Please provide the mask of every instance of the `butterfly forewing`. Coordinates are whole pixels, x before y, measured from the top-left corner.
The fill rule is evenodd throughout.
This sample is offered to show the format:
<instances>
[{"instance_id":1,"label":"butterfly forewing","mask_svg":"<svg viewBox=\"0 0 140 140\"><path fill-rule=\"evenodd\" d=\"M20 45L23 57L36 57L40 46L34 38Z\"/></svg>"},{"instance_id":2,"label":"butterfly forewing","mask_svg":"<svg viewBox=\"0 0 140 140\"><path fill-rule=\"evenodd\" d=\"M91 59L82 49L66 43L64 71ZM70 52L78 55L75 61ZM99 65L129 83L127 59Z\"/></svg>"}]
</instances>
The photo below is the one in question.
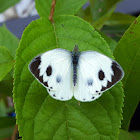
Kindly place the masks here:
<instances>
[{"instance_id":1,"label":"butterfly forewing","mask_svg":"<svg viewBox=\"0 0 140 140\"><path fill-rule=\"evenodd\" d=\"M42 54L36 57L31 61L29 65L29 69L33 75L47 90L50 95L51 96L56 99L64 101L71 99L73 95L72 75L72 69L71 58L71 54L69 51L61 49L55 49L50 51L49 51Z\"/></svg>"},{"instance_id":2,"label":"butterfly forewing","mask_svg":"<svg viewBox=\"0 0 140 140\"><path fill-rule=\"evenodd\" d=\"M55 49L50 51L49 51L42 54L36 57L31 61L29 65L29 69L34 76L47 90L51 97L52 97L58 100L65 101L69 100L74 96L79 101L83 102L87 102L92 101L100 97L102 93L109 89L117 83L123 78L124 74L124 73L121 67L117 62L106 56L100 53L92 51L88 51L80 53L77 53L77 57L72 57L72 53L66 50L62 49ZM77 63L73 64L75 58ZM77 66L76 72L72 69L76 68ZM78 74L75 76L73 75ZM73 82L76 81L76 83Z\"/></svg>"},{"instance_id":3,"label":"butterfly forewing","mask_svg":"<svg viewBox=\"0 0 140 140\"><path fill-rule=\"evenodd\" d=\"M79 58L79 61L77 69L78 69L77 76L77 84L74 90L74 97L78 100L84 102L92 101L100 97L103 92L107 90L113 86L123 78L124 73L121 67L117 62L106 56L100 53L92 51L88 51L86 52L82 52Z\"/></svg>"}]
</instances>

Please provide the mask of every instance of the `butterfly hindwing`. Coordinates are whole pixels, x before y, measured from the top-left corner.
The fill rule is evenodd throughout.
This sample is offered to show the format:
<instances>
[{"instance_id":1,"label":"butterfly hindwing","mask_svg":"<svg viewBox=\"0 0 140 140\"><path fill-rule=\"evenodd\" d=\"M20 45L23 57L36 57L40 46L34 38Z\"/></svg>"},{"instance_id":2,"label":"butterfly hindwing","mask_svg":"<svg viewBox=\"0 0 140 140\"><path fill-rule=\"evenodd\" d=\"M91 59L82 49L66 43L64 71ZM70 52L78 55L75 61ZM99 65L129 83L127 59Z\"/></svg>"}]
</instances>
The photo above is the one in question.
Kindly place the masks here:
<instances>
[{"instance_id":1,"label":"butterfly hindwing","mask_svg":"<svg viewBox=\"0 0 140 140\"><path fill-rule=\"evenodd\" d=\"M77 68L78 69L77 72L77 84L74 90L74 97L78 100L84 102L92 101L100 97L102 93L109 89L122 79L124 75L124 73L121 67L117 62L106 56L100 53L92 51L81 52L79 59L79 62Z\"/></svg>"},{"instance_id":2,"label":"butterfly hindwing","mask_svg":"<svg viewBox=\"0 0 140 140\"><path fill-rule=\"evenodd\" d=\"M49 51L37 56L31 61L29 65L29 69L33 75L47 90L51 97L55 98L55 99L63 101L69 100L74 96L79 101L83 102L87 102L92 101L100 97L102 93L109 89L117 83L123 78L124 74L124 73L121 67L117 62L106 56L100 53L92 51L88 51L80 53L79 53L78 57L72 57L72 53L66 50L60 49L56 49ZM78 58L76 59L77 65L77 70L76 68L77 73L74 72L74 65L73 67L74 58ZM77 80L76 84L73 82ZM74 74L78 74L75 77ZM76 77L76 80L72 79Z\"/></svg>"},{"instance_id":3,"label":"butterfly hindwing","mask_svg":"<svg viewBox=\"0 0 140 140\"><path fill-rule=\"evenodd\" d=\"M36 57L31 61L29 65L29 69L33 75L47 90L50 95L51 96L56 99L64 101L71 99L73 95L72 75L71 57L71 53L69 51L61 49L53 49L55 50L48 51Z\"/></svg>"}]
</instances>

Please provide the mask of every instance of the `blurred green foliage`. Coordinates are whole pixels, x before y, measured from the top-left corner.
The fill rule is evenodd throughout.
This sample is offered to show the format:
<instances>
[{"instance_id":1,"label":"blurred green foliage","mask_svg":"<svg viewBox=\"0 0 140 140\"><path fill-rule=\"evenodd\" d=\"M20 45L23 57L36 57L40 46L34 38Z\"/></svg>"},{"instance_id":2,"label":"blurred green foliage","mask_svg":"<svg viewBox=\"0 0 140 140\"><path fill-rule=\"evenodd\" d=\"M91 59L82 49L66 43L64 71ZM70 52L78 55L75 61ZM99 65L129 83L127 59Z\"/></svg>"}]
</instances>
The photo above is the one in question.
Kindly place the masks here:
<instances>
[{"instance_id":1,"label":"blurred green foliage","mask_svg":"<svg viewBox=\"0 0 140 140\"><path fill-rule=\"evenodd\" d=\"M135 138L135 136L127 131L120 129L120 131L119 138L117 139L122 140L139 140Z\"/></svg>"},{"instance_id":2,"label":"blurred green foliage","mask_svg":"<svg viewBox=\"0 0 140 140\"><path fill-rule=\"evenodd\" d=\"M130 129L129 128L130 121L140 100L139 88L138 84L139 86L140 73L139 68L140 70L140 38L140 15L139 17L134 20L134 21L124 34L122 38L121 38L116 47L114 53L113 53L116 59L123 67L124 73L125 71L125 76L122 81L125 95L124 102L123 115L122 128L126 130Z\"/></svg>"},{"instance_id":3,"label":"blurred green foliage","mask_svg":"<svg viewBox=\"0 0 140 140\"><path fill-rule=\"evenodd\" d=\"M11 137L12 134L15 126L15 118L9 117L8 116L9 113L14 112L14 107L10 107L6 106L8 105L7 97L9 96L12 97L13 83L13 71L15 55L17 47L18 47L19 41L6 27L4 24L1 28L0 26L0 140L7 137Z\"/></svg>"},{"instance_id":4,"label":"blurred green foliage","mask_svg":"<svg viewBox=\"0 0 140 140\"><path fill-rule=\"evenodd\" d=\"M119 132L117 132L119 135L118 139L121 140L125 139L132 140L134 139L139 140L140 132L135 132L129 133L128 130L131 120L140 98L138 90L138 78L140 75L138 70L139 70L140 53L139 49L140 23L140 17L136 18L136 17L120 13L114 13L116 5L121 0L111 0L113 1L105 0L90 0L86 5L86 9L81 6L88 0L71 0L67 1L61 0L56 3L56 9L54 14L54 18L56 18L59 22L63 19L59 19L59 16L64 14L68 15L69 14L74 15L74 14L82 18L91 24L95 28L97 29L102 38L106 41L109 46L111 51L115 58L122 66L125 72L125 76L122 82L125 96L124 101L124 106L122 115L125 120L122 120L122 124L121 128ZM7 107L7 96L12 97L13 81L13 68L15 60L15 56L19 41L13 34L9 32L7 28L4 26L0 28L0 140L4 138L9 137L12 135L15 124L15 119L7 116L10 113L14 111L13 107ZM41 17L48 18L51 6L51 0L36 0L36 7ZM0 12L2 12L16 3L20 0L11 0L10 2L6 0L2 0L0 3ZM33 127L29 127L33 122L29 120L25 121L21 117L20 122L25 125L25 133ZM24 99L22 96L26 90L27 86L24 85L24 90L19 93L20 100L18 100L21 105ZM47 28L45 23L43 22L41 33L38 29L36 30L39 35L43 34ZM41 24L38 20L37 24L30 25L30 29L33 29ZM16 106L17 113L21 112L20 116L22 116L21 106ZM31 41L27 34L26 38L27 40L25 43L23 40L23 45ZM34 82L33 85L40 87L42 92L46 92L40 86ZM29 113L24 111L24 115L31 115L29 110ZM22 72L25 72L27 67L26 64ZM26 75L21 75L20 79L26 77ZM29 106L25 106L24 110L28 110ZM69 109L74 113L73 109L69 105ZM46 135L46 131L41 133L42 135ZM34 104L34 110L38 106ZM31 99L34 100L35 96L32 96ZM32 56L28 56L24 59L27 59ZM38 89L33 93L37 94ZM41 51L39 47L37 51ZM29 95L26 97L30 99ZM53 104L50 108L54 107ZM23 49L21 46L21 52ZM18 58L16 61L20 61ZM52 112L48 110L48 113ZM20 70L20 66L18 65L18 66ZM20 76L20 72L18 75ZM21 134L24 132L20 132Z\"/></svg>"},{"instance_id":5,"label":"blurred green foliage","mask_svg":"<svg viewBox=\"0 0 140 140\"><path fill-rule=\"evenodd\" d=\"M4 12L4 11L12 6L13 6L21 0L0 0L0 13Z\"/></svg>"}]
</instances>

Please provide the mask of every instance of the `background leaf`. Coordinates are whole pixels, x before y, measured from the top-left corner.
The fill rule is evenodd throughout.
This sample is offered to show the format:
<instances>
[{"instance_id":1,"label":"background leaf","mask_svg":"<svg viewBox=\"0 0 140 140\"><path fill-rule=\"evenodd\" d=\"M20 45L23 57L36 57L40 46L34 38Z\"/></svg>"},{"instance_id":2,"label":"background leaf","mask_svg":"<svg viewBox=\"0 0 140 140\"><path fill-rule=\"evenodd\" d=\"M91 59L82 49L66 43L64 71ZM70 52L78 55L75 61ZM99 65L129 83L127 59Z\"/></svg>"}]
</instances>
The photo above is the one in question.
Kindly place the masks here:
<instances>
[{"instance_id":1,"label":"background leaf","mask_svg":"<svg viewBox=\"0 0 140 140\"><path fill-rule=\"evenodd\" d=\"M128 29L130 25L118 25L114 26L104 26L101 31L105 33L122 33L122 34ZM121 35L120 39L122 37Z\"/></svg>"},{"instance_id":2,"label":"background leaf","mask_svg":"<svg viewBox=\"0 0 140 140\"><path fill-rule=\"evenodd\" d=\"M15 55L17 47L18 47L19 40L5 27L7 26L2 26L4 27L0 27L0 89L0 93L1 97L4 96L10 95L10 96L12 95L13 81L13 70L10 70L13 68ZM3 47L1 47L1 46L5 46Z\"/></svg>"},{"instance_id":3,"label":"background leaf","mask_svg":"<svg viewBox=\"0 0 140 140\"><path fill-rule=\"evenodd\" d=\"M52 49L57 48L61 48L66 49L72 51L74 46L73 42L68 36L66 32L61 25L62 23L68 31L74 41L78 43L89 33L94 30L90 24L86 22L79 18L72 16L61 16L55 20L54 27L49 20L45 19L39 19L31 23L25 30L20 43L16 56L15 72L14 76L15 80L14 85L14 97L15 107L17 115L17 122L19 125L19 129L20 135L23 139L30 140L34 138L34 140L53 139L71 139L75 140L80 139L86 140L87 139L101 139L108 140L117 138L119 129L121 124L121 109L123 102L123 95L122 90L120 82L114 87L108 91L103 94L99 99L93 102L87 103L80 103L80 107L75 99L66 102L58 101L54 99L49 96L46 90L31 74L28 69L28 65L32 58L39 54ZM103 53L108 56L113 58L111 51L110 52L109 47L104 40L98 33L99 32L95 32L83 41L79 47L81 51L88 50L92 50L97 51Z\"/></svg>"},{"instance_id":4,"label":"background leaf","mask_svg":"<svg viewBox=\"0 0 140 140\"><path fill-rule=\"evenodd\" d=\"M113 13L111 17L106 21L105 20L105 25L115 26L116 25L129 25L134 21L136 17L129 15L121 13Z\"/></svg>"},{"instance_id":5,"label":"background leaf","mask_svg":"<svg viewBox=\"0 0 140 140\"><path fill-rule=\"evenodd\" d=\"M3 96L12 96L13 84L13 79L11 76L11 79L8 79L4 78L0 83L0 97ZM6 75L6 76L10 76L8 75L10 74Z\"/></svg>"},{"instance_id":6,"label":"background leaf","mask_svg":"<svg viewBox=\"0 0 140 140\"><path fill-rule=\"evenodd\" d=\"M115 7L118 2L120 2L120 0L114 0L110 1L106 0L88 0L90 1L90 5L91 15L92 20L91 20L94 27L98 29L101 29L104 24L104 22L108 20L114 11L116 7Z\"/></svg>"},{"instance_id":7,"label":"background leaf","mask_svg":"<svg viewBox=\"0 0 140 140\"><path fill-rule=\"evenodd\" d=\"M119 13L113 13L111 17L106 21L105 20L104 25L102 29L102 32L106 34L109 34L111 38L117 41L118 42L121 38L125 32L129 27L131 23L136 19L134 18L136 17L125 14Z\"/></svg>"},{"instance_id":8,"label":"background leaf","mask_svg":"<svg viewBox=\"0 0 140 140\"><path fill-rule=\"evenodd\" d=\"M14 59L11 55L9 50L8 49L4 47L0 47L0 81L9 73L12 68L14 64Z\"/></svg>"},{"instance_id":9,"label":"background leaf","mask_svg":"<svg viewBox=\"0 0 140 140\"><path fill-rule=\"evenodd\" d=\"M131 133L135 136L136 140L139 140L140 138L140 131L132 131Z\"/></svg>"},{"instance_id":10,"label":"background leaf","mask_svg":"<svg viewBox=\"0 0 140 140\"><path fill-rule=\"evenodd\" d=\"M103 16L109 12L117 3L121 1L122 0L114 0L110 1L106 0L99 0L101 1L97 0L89 0L90 2L90 4L92 16L93 21L96 21Z\"/></svg>"},{"instance_id":11,"label":"background leaf","mask_svg":"<svg viewBox=\"0 0 140 140\"><path fill-rule=\"evenodd\" d=\"M139 72L140 66L139 64L140 60L140 38L139 40L140 34L140 15L132 24L121 39L118 44L114 52L114 55L116 59L121 65L124 70L125 74L125 76L123 80L123 83L125 95L124 106L123 111L123 115L122 128L127 130L129 126L130 121L138 104L138 103L140 100L139 88L140 70Z\"/></svg>"},{"instance_id":12,"label":"background leaf","mask_svg":"<svg viewBox=\"0 0 140 140\"><path fill-rule=\"evenodd\" d=\"M113 7L111 10L102 17L97 20L98 21L92 22L94 28L99 29L97 30L101 30L101 29L103 26L105 21L107 21L110 17L114 11L116 7Z\"/></svg>"},{"instance_id":13,"label":"background leaf","mask_svg":"<svg viewBox=\"0 0 140 140\"><path fill-rule=\"evenodd\" d=\"M117 42L119 42L119 41L123 35L129 27L131 25L117 25L115 26L103 26L103 29L102 27L101 32L105 33L103 34L108 34L111 38Z\"/></svg>"},{"instance_id":14,"label":"background leaf","mask_svg":"<svg viewBox=\"0 0 140 140\"><path fill-rule=\"evenodd\" d=\"M2 27L0 27L0 46L3 46L7 48L13 57L14 59L15 57L16 49L17 49L19 41L16 36L15 36L7 29L5 25Z\"/></svg>"},{"instance_id":15,"label":"background leaf","mask_svg":"<svg viewBox=\"0 0 140 140\"><path fill-rule=\"evenodd\" d=\"M9 0L11 1L7 0L0 0L0 13L1 13L7 9L13 6L18 2L21 0Z\"/></svg>"},{"instance_id":16,"label":"background leaf","mask_svg":"<svg viewBox=\"0 0 140 140\"><path fill-rule=\"evenodd\" d=\"M105 34L103 32L99 32L100 34L105 40L109 46L112 52L113 53L116 46L117 46L117 42L109 37Z\"/></svg>"},{"instance_id":17,"label":"background leaf","mask_svg":"<svg viewBox=\"0 0 140 140\"><path fill-rule=\"evenodd\" d=\"M0 117L0 140L2 140L4 138L10 137L12 134L14 130L15 124L15 118L9 117Z\"/></svg>"},{"instance_id":18,"label":"background leaf","mask_svg":"<svg viewBox=\"0 0 140 140\"><path fill-rule=\"evenodd\" d=\"M1 99L0 102L0 117L4 117L7 116L7 113L5 104L3 99Z\"/></svg>"},{"instance_id":19,"label":"background leaf","mask_svg":"<svg viewBox=\"0 0 140 140\"><path fill-rule=\"evenodd\" d=\"M54 15L54 18L58 17L60 15L68 15L66 14L72 15L76 14L77 11L85 4L87 0L79 0L81 1L77 0L57 0L56 3ZM40 17L44 17L49 18L51 7L52 0L35 0L36 4L36 8L40 16Z\"/></svg>"},{"instance_id":20,"label":"background leaf","mask_svg":"<svg viewBox=\"0 0 140 140\"><path fill-rule=\"evenodd\" d=\"M135 136L128 132L121 129L120 130L119 136L118 140L137 140L135 137Z\"/></svg>"}]
</instances>

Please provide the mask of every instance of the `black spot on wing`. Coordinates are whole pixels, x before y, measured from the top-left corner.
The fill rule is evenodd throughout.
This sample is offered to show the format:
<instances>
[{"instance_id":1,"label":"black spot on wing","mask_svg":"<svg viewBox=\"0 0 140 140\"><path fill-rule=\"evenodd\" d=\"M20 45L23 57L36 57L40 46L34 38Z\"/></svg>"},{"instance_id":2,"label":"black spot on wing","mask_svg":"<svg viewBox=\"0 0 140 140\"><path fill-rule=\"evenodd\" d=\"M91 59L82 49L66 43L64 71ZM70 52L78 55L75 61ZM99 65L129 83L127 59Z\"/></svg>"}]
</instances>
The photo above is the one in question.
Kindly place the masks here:
<instances>
[{"instance_id":1,"label":"black spot on wing","mask_svg":"<svg viewBox=\"0 0 140 140\"><path fill-rule=\"evenodd\" d=\"M106 77L105 76L104 73L101 69L98 74L99 79L102 80Z\"/></svg>"},{"instance_id":2,"label":"black spot on wing","mask_svg":"<svg viewBox=\"0 0 140 140\"><path fill-rule=\"evenodd\" d=\"M33 75L42 83L43 83L43 76L39 76L40 70L39 68L38 68L41 62L41 57L39 56L37 57L30 63L29 68Z\"/></svg>"},{"instance_id":3,"label":"black spot on wing","mask_svg":"<svg viewBox=\"0 0 140 140\"><path fill-rule=\"evenodd\" d=\"M96 98L94 97L90 98L92 99Z\"/></svg>"},{"instance_id":4,"label":"black spot on wing","mask_svg":"<svg viewBox=\"0 0 140 140\"><path fill-rule=\"evenodd\" d=\"M54 97L57 97L55 96L57 95L53 94Z\"/></svg>"},{"instance_id":5,"label":"black spot on wing","mask_svg":"<svg viewBox=\"0 0 140 140\"><path fill-rule=\"evenodd\" d=\"M122 78L123 74L122 70L121 70L119 65L114 61L113 60L112 65L111 67L113 71L112 80L110 83L108 80L107 85L106 87L102 87L101 91L103 91L109 88L115 84Z\"/></svg>"},{"instance_id":6,"label":"black spot on wing","mask_svg":"<svg viewBox=\"0 0 140 140\"><path fill-rule=\"evenodd\" d=\"M46 69L47 76L51 76L52 72L52 68L50 64L47 68L47 71Z\"/></svg>"}]
</instances>

